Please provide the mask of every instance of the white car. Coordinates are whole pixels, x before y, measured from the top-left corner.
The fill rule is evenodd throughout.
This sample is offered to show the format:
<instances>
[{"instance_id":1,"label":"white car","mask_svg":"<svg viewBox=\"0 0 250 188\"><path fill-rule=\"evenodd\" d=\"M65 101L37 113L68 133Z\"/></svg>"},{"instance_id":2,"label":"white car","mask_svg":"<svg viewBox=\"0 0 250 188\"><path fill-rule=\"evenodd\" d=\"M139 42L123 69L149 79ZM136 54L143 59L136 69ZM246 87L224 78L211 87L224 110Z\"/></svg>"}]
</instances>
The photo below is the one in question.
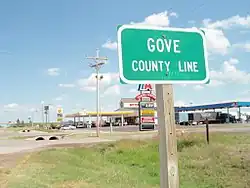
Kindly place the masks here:
<instances>
[{"instance_id":1,"label":"white car","mask_svg":"<svg viewBox=\"0 0 250 188\"><path fill-rule=\"evenodd\" d=\"M76 127L72 125L64 125L59 129L64 130L72 130L76 129Z\"/></svg>"}]
</instances>

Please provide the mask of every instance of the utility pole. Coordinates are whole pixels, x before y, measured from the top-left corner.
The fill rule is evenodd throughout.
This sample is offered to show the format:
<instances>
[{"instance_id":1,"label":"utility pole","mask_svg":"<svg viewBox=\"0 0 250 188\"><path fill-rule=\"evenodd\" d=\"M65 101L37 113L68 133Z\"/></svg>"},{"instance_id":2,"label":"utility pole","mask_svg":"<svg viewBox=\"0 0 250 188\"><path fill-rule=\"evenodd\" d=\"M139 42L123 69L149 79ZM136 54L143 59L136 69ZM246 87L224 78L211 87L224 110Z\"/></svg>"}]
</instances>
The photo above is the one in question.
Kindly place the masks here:
<instances>
[{"instance_id":1,"label":"utility pole","mask_svg":"<svg viewBox=\"0 0 250 188\"><path fill-rule=\"evenodd\" d=\"M99 49L96 49L96 56L94 57L86 57L86 59L90 59L95 61L93 62L95 63L89 64L89 67L94 68L96 73L96 111L97 115L96 124L96 129L97 137L101 136L100 135L99 122L99 116L100 100L100 91L99 82L102 78L103 80L103 76L99 76L99 73L101 66L105 64L105 60L106 61L109 59L106 57L100 57L99 54Z\"/></svg>"}]
</instances>

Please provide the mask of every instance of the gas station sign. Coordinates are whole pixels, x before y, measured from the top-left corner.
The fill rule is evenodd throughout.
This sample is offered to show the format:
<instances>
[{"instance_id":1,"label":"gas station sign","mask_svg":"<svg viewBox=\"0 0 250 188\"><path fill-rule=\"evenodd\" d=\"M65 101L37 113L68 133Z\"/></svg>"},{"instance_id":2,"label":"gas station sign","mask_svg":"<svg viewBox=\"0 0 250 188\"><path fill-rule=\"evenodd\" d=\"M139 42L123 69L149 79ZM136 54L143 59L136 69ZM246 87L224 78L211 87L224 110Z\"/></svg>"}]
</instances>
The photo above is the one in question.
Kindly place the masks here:
<instances>
[{"instance_id":1,"label":"gas station sign","mask_svg":"<svg viewBox=\"0 0 250 188\"><path fill-rule=\"evenodd\" d=\"M141 117L141 123L155 123L155 118L153 117Z\"/></svg>"},{"instance_id":2,"label":"gas station sign","mask_svg":"<svg viewBox=\"0 0 250 188\"><path fill-rule=\"evenodd\" d=\"M146 109L148 110L141 110L141 114L144 115L154 115L155 114L155 110L153 109L154 110L150 110Z\"/></svg>"},{"instance_id":3,"label":"gas station sign","mask_svg":"<svg viewBox=\"0 0 250 188\"><path fill-rule=\"evenodd\" d=\"M62 122L63 120L63 108L59 107L58 109L57 107L57 122Z\"/></svg>"},{"instance_id":4,"label":"gas station sign","mask_svg":"<svg viewBox=\"0 0 250 188\"><path fill-rule=\"evenodd\" d=\"M155 102L141 101L143 102L139 102L140 111L139 116L140 114L140 130L147 130L154 129L155 125Z\"/></svg>"},{"instance_id":5,"label":"gas station sign","mask_svg":"<svg viewBox=\"0 0 250 188\"><path fill-rule=\"evenodd\" d=\"M150 108L155 108L155 103L151 103L147 102L148 103L141 103L141 108L147 108L145 109Z\"/></svg>"}]
</instances>

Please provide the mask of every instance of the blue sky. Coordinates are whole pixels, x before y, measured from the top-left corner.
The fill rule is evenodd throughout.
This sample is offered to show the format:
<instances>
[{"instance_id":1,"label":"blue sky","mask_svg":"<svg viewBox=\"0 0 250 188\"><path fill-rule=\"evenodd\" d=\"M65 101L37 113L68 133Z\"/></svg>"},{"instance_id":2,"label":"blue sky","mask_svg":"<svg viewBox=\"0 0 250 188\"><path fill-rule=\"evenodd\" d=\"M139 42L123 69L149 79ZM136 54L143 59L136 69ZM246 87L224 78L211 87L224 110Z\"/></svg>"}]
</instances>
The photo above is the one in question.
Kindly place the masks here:
<instances>
[{"instance_id":1,"label":"blue sky","mask_svg":"<svg viewBox=\"0 0 250 188\"><path fill-rule=\"evenodd\" d=\"M13 0L1 0L0 5L0 61L1 65L0 76L2 83L0 102L0 121L16 120L18 117L25 120L29 117L34 109L41 110L41 100L54 107L51 111L51 119L55 119L55 112L56 106L61 105L66 113L74 112L84 108L88 110L95 110L95 98L93 72L88 66L89 60L84 59L86 55L93 56L96 48L100 48L100 55L109 57L108 63L101 70L104 76L101 86L101 107L105 110L113 110L117 108L120 97L133 97L137 94L134 90L138 87L134 85L120 85L118 77L118 61L116 47L116 27L120 24L128 24L132 22L143 22L147 24L174 27L196 27L205 28L207 39L209 55L209 67L211 71L211 84L206 86L184 85L175 86L175 99L176 105L183 105L191 103L197 104L233 100L250 100L250 73L250 69L248 65L250 56L250 19L249 12L250 2L246 0L239 2L218 1L212 0L203 2L196 0L191 3L178 0L172 1L157 0L153 1L137 0L118 1L72 0L37 1L27 0L23 1ZM42 119L39 111L34 114L36 120Z\"/></svg>"}]
</instances>

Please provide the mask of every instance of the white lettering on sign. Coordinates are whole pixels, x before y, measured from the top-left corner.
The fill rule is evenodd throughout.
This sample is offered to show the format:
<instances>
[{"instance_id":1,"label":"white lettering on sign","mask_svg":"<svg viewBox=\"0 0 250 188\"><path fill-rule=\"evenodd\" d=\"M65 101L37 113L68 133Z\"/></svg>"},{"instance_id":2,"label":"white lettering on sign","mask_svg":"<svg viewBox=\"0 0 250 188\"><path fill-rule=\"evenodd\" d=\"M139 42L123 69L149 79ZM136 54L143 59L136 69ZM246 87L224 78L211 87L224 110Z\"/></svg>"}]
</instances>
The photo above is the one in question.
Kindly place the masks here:
<instances>
[{"instance_id":1,"label":"white lettering on sign","mask_svg":"<svg viewBox=\"0 0 250 188\"><path fill-rule=\"evenodd\" d=\"M185 61L183 62L179 61L178 63L179 71L182 72L199 72L198 69L198 64L197 62L189 61Z\"/></svg>"},{"instance_id":2,"label":"white lettering on sign","mask_svg":"<svg viewBox=\"0 0 250 188\"><path fill-rule=\"evenodd\" d=\"M135 72L139 71L142 72L144 71L149 72L157 72L161 71L161 72L165 70L169 71L169 67L171 62L169 61L145 61L141 60L137 61L138 60L133 60L132 63L132 70Z\"/></svg>"},{"instance_id":3,"label":"white lettering on sign","mask_svg":"<svg viewBox=\"0 0 250 188\"><path fill-rule=\"evenodd\" d=\"M147 47L150 52L154 52L155 50L155 46L150 43L154 43L154 39L150 38L148 38L147 43Z\"/></svg>"},{"instance_id":4,"label":"white lettering on sign","mask_svg":"<svg viewBox=\"0 0 250 188\"><path fill-rule=\"evenodd\" d=\"M153 52L156 50L161 53L165 51L169 53L172 52L177 53L181 53L179 46L180 40L175 40L163 38L159 38L155 40L152 38L148 38L147 41L147 45L148 51Z\"/></svg>"}]
</instances>

